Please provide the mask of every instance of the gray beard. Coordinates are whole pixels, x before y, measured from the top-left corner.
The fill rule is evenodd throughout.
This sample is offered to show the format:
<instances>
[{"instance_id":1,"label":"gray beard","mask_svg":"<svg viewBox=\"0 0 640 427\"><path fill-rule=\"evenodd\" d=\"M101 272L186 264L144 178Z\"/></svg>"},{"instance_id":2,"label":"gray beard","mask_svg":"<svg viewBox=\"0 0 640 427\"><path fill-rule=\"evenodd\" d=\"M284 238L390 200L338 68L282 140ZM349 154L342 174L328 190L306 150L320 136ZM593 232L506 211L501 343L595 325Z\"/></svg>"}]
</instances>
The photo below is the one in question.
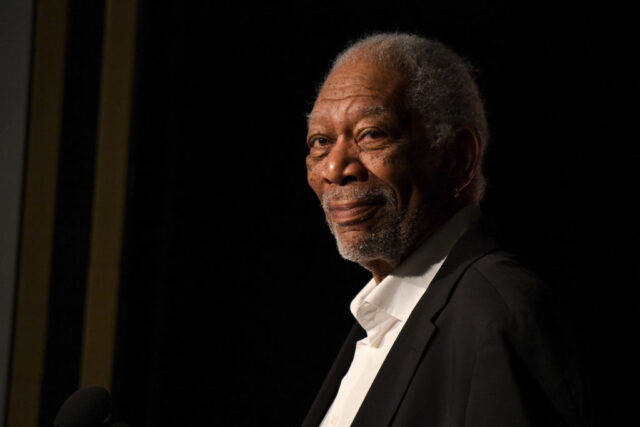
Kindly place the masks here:
<instances>
[{"instance_id":1,"label":"gray beard","mask_svg":"<svg viewBox=\"0 0 640 427\"><path fill-rule=\"evenodd\" d=\"M338 251L343 258L361 265L366 268L373 261L383 260L395 267L400 263L415 242L416 236L420 235L420 230L422 222L420 216L414 213L396 211L397 201L394 193L386 188L367 190L356 188L349 189L338 189L330 193L325 194L322 203L326 213L330 201L344 199L373 199L384 200L378 222L373 226L370 232L357 240L343 241L335 230L335 226L327 215L327 222L332 233L336 239Z\"/></svg>"}]
</instances>

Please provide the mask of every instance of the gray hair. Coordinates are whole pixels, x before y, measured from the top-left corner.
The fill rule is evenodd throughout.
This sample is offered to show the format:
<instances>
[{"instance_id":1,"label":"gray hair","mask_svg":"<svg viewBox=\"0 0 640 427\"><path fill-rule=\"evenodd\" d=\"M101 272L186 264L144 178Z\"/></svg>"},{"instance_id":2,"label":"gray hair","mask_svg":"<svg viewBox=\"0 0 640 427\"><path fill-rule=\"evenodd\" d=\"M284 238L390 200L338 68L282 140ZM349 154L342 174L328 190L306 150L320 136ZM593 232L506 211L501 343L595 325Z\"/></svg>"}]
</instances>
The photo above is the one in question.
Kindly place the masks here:
<instances>
[{"instance_id":1,"label":"gray hair","mask_svg":"<svg viewBox=\"0 0 640 427\"><path fill-rule=\"evenodd\" d=\"M422 118L431 147L438 148L454 142L458 131L465 128L474 130L478 137L481 149L480 164L469 189L471 198L476 202L482 199L485 187L485 179L482 173L482 159L489 137L488 127L483 103L473 76L472 67L465 60L438 41L426 39L416 35L400 33L382 33L366 37L352 44L335 58L330 72L343 64L366 61L399 71L406 75L408 80L405 102L408 108Z\"/></svg>"}]
</instances>

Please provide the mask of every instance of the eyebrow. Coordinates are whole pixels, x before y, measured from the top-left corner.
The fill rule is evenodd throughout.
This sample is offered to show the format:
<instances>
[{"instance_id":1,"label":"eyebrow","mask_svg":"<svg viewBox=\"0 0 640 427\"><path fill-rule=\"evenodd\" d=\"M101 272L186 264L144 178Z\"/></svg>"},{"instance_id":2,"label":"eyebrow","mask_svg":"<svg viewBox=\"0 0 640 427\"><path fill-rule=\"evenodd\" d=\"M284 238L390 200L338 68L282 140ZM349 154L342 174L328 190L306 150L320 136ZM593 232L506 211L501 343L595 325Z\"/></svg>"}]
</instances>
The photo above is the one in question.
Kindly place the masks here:
<instances>
[{"instance_id":1,"label":"eyebrow","mask_svg":"<svg viewBox=\"0 0 640 427\"><path fill-rule=\"evenodd\" d=\"M357 109L356 111L359 115L364 116L372 116L388 114L389 113L389 109L382 106L365 106ZM314 116L312 112L311 112L306 115L307 121L307 125Z\"/></svg>"},{"instance_id":2,"label":"eyebrow","mask_svg":"<svg viewBox=\"0 0 640 427\"><path fill-rule=\"evenodd\" d=\"M380 115L388 113L389 111L388 109L382 106L364 106L366 107L362 107L357 110L360 114L367 116L376 115Z\"/></svg>"}]
</instances>

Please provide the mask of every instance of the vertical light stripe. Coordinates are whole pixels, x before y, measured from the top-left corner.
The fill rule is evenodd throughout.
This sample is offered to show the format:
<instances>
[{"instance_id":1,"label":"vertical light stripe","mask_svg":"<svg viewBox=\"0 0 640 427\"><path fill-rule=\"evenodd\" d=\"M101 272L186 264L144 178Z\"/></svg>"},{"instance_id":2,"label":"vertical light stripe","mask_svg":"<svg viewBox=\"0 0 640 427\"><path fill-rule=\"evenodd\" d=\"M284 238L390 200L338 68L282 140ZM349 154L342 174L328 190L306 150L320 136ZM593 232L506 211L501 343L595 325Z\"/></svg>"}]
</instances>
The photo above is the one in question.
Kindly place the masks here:
<instances>
[{"instance_id":1,"label":"vertical light stripe","mask_svg":"<svg viewBox=\"0 0 640 427\"><path fill-rule=\"evenodd\" d=\"M6 420L13 328L15 295L18 272L20 225L20 216L22 212L22 203L27 132L31 59L33 40L33 30L34 4L33 0L2 0L0 6L0 57L0 101L0 172L2 176L0 180L0 276L0 425Z\"/></svg>"},{"instance_id":2,"label":"vertical light stripe","mask_svg":"<svg viewBox=\"0 0 640 427\"><path fill-rule=\"evenodd\" d=\"M135 48L137 1L128 0L108 0L106 4L102 77L101 81L95 180L89 265L80 382L80 386L97 385L111 389L116 328L126 184L132 89Z\"/></svg>"},{"instance_id":3,"label":"vertical light stripe","mask_svg":"<svg viewBox=\"0 0 640 427\"><path fill-rule=\"evenodd\" d=\"M34 427L38 425L38 420L45 354L50 277L54 227L57 174L62 111L67 4L66 0L52 1L36 1L34 46L25 180L15 323L7 421L9 427Z\"/></svg>"}]
</instances>

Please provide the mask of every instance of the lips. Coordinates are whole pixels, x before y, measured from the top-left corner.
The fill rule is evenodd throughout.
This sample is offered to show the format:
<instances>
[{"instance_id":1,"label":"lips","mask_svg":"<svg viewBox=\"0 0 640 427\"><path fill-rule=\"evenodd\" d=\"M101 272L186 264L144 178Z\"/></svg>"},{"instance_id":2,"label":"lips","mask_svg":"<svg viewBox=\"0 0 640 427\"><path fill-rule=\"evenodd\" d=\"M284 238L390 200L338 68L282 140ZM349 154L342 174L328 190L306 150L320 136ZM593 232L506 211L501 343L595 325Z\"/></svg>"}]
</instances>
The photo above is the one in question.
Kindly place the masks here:
<instances>
[{"instance_id":1,"label":"lips","mask_svg":"<svg viewBox=\"0 0 640 427\"><path fill-rule=\"evenodd\" d=\"M334 223L340 226L345 226L357 224L365 221L373 217L383 203L381 200L349 200L345 201L334 201L329 203L328 207Z\"/></svg>"}]
</instances>

